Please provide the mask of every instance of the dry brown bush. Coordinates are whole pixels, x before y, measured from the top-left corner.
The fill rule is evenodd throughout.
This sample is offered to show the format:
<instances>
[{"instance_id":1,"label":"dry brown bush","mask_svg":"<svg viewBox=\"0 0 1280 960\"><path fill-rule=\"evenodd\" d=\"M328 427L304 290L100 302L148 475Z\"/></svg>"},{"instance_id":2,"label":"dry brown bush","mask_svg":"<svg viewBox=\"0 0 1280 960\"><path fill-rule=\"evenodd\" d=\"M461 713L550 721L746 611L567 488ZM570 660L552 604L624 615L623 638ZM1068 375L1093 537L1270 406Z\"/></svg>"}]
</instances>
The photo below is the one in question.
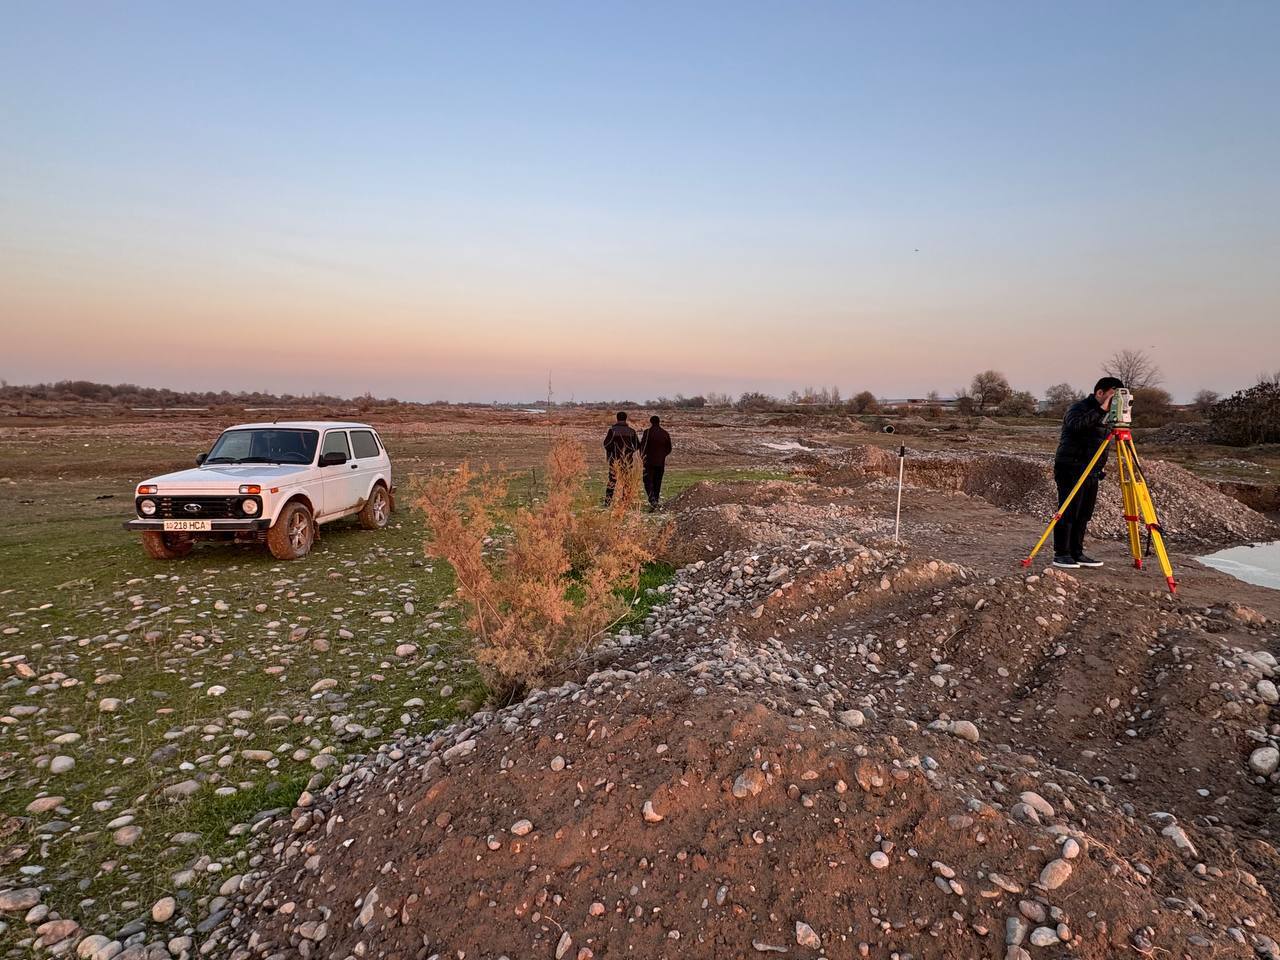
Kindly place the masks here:
<instances>
[{"instance_id":1,"label":"dry brown bush","mask_svg":"<svg viewBox=\"0 0 1280 960\"><path fill-rule=\"evenodd\" d=\"M586 463L580 445L559 439L553 443L546 464L546 497L536 504L511 511L504 508L508 482L487 470L475 471L467 463L449 473L434 476L424 483L417 502L427 518L431 533L424 545L427 555L446 560L453 569L475 644L474 656L492 693L502 701L554 677L570 660L584 652L625 615L629 606L626 593L636 591L642 567L653 559L664 531L658 530L635 510L641 485L638 460L620 465L613 503L604 509L588 505ZM509 520L508 548L497 555L486 554L485 540L500 533Z\"/></svg>"}]
</instances>

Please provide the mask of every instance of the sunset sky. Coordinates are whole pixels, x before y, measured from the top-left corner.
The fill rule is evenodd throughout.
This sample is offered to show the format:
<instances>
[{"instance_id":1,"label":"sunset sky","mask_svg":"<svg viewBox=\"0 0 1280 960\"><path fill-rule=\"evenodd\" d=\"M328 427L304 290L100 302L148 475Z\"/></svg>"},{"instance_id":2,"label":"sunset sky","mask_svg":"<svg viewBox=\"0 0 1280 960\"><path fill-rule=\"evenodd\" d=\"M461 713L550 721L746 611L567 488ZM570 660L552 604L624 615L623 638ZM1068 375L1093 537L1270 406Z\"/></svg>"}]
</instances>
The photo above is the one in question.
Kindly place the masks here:
<instances>
[{"instance_id":1,"label":"sunset sky","mask_svg":"<svg viewBox=\"0 0 1280 960\"><path fill-rule=\"evenodd\" d=\"M558 398L598 399L830 385L895 397L949 391L988 366L1035 393L1058 381L1090 386L1104 357L1123 347L1149 349L1179 400L1203 386L1228 392L1280 363L1280 2L719 3L5 3L0 41L0 378L19 383L69 378L205 389L258 389L462 400L527 399L544 395L549 371Z\"/></svg>"}]
</instances>

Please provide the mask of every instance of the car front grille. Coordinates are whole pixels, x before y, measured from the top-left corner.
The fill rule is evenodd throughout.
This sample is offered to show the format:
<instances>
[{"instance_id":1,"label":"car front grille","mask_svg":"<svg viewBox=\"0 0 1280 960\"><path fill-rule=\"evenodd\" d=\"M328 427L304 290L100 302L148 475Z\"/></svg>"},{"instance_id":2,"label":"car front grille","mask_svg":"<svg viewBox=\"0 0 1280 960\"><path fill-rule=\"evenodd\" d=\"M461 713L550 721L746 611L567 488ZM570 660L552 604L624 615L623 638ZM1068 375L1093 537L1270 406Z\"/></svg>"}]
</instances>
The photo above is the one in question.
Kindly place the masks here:
<instances>
[{"instance_id":1,"label":"car front grille","mask_svg":"<svg viewBox=\"0 0 1280 960\"><path fill-rule=\"evenodd\" d=\"M157 502L156 518L163 519L210 520L239 518L243 516L238 508L239 502L245 498L237 496L156 496L151 498Z\"/></svg>"}]
</instances>

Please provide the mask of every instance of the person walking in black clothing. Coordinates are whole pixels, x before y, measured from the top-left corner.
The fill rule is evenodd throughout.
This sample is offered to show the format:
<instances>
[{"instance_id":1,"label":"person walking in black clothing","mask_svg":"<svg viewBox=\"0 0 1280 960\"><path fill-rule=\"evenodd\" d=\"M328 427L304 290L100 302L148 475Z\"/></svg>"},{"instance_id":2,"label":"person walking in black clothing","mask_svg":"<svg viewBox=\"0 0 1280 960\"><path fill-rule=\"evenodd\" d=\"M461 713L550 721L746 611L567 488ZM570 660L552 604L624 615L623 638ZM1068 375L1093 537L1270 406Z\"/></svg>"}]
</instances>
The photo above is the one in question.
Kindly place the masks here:
<instances>
[{"instance_id":1,"label":"person walking in black clothing","mask_svg":"<svg viewBox=\"0 0 1280 960\"><path fill-rule=\"evenodd\" d=\"M1065 414L1054 462L1054 473L1060 507L1081 477L1090 461L1110 432L1106 419L1115 391L1125 385L1118 378L1106 376L1096 383L1093 393L1073 404ZM1084 552L1084 539L1096 502L1099 482L1105 477L1108 450L1104 452L1054 527L1054 566L1069 568L1102 567L1104 562L1090 558Z\"/></svg>"},{"instance_id":2,"label":"person walking in black clothing","mask_svg":"<svg viewBox=\"0 0 1280 960\"><path fill-rule=\"evenodd\" d=\"M604 503L607 507L612 501L616 488L619 464L624 468L629 466L634 454L639 447L639 438L635 431L627 422L627 413L618 411L615 424L608 429L603 445L606 452L608 464L608 477Z\"/></svg>"},{"instance_id":3,"label":"person walking in black clothing","mask_svg":"<svg viewBox=\"0 0 1280 960\"><path fill-rule=\"evenodd\" d=\"M660 418L655 415L650 417L650 426L642 433L640 441L640 449L643 461L643 476L645 491L648 498L651 510L656 510L659 504L666 459L671 452L672 446L670 435L660 424Z\"/></svg>"}]
</instances>

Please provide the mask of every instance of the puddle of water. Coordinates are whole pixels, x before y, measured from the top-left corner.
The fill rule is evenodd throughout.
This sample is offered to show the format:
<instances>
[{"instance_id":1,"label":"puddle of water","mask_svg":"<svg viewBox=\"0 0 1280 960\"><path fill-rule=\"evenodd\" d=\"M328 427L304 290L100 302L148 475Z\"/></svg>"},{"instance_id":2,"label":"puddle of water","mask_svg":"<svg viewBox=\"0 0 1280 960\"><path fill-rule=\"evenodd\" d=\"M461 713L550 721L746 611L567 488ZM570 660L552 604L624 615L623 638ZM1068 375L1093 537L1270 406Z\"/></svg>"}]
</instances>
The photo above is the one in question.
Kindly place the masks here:
<instances>
[{"instance_id":1,"label":"puddle of water","mask_svg":"<svg viewBox=\"0 0 1280 960\"><path fill-rule=\"evenodd\" d=\"M1231 548L1198 558L1200 563L1228 574L1246 582L1280 590L1280 541L1268 542Z\"/></svg>"}]
</instances>

